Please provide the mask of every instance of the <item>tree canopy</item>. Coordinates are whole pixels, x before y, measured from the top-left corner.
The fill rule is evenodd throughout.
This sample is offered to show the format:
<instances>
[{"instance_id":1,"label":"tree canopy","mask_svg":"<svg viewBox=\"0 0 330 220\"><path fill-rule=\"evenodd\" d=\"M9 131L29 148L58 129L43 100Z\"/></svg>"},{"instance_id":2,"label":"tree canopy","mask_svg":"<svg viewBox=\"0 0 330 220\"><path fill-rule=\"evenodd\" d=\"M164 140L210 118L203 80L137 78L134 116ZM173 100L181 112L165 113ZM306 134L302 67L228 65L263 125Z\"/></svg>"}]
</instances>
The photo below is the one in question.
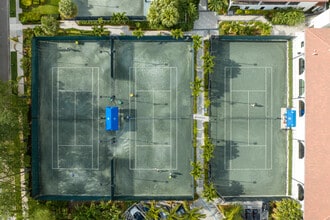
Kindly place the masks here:
<instances>
[{"instance_id":1,"label":"tree canopy","mask_svg":"<svg viewBox=\"0 0 330 220\"><path fill-rule=\"evenodd\" d=\"M59 5L59 12L62 18L65 19L69 19L73 18L77 15L78 11L77 6L72 0L60 0Z\"/></svg>"},{"instance_id":2,"label":"tree canopy","mask_svg":"<svg viewBox=\"0 0 330 220\"><path fill-rule=\"evenodd\" d=\"M1 162L0 171L0 216L12 216L18 213L21 208L21 199L20 176L21 169L25 166L22 155L24 155L26 148L25 144L22 139L24 138L23 134L27 134L28 124L27 116L28 108L26 101L17 95L17 83L12 81L6 82L0 81L0 126L0 144L1 148L0 153L0 164Z\"/></svg>"},{"instance_id":3,"label":"tree canopy","mask_svg":"<svg viewBox=\"0 0 330 220\"><path fill-rule=\"evenodd\" d=\"M151 4L149 10L149 12L147 16L147 20L150 22L151 26L157 27L161 26L168 27L166 28L172 27L178 23L180 15L179 14L178 8L178 4L177 0L154 0Z\"/></svg>"}]
</instances>

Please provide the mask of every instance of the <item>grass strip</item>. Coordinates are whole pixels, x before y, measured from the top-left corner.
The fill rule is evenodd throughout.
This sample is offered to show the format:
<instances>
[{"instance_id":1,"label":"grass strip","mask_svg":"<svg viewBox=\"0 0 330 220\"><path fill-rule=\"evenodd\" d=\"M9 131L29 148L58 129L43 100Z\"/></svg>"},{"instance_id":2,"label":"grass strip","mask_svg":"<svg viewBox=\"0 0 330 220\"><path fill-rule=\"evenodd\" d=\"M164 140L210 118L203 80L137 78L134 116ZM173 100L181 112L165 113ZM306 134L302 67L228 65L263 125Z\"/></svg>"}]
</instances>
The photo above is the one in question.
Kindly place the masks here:
<instances>
[{"instance_id":1,"label":"grass strip","mask_svg":"<svg viewBox=\"0 0 330 220\"><path fill-rule=\"evenodd\" d=\"M11 52L11 80L12 80L16 81L17 77L17 52L15 51L13 52Z\"/></svg>"},{"instance_id":2,"label":"grass strip","mask_svg":"<svg viewBox=\"0 0 330 220\"><path fill-rule=\"evenodd\" d=\"M10 0L10 12L9 10L10 17L16 17L16 0Z\"/></svg>"},{"instance_id":3,"label":"grass strip","mask_svg":"<svg viewBox=\"0 0 330 220\"><path fill-rule=\"evenodd\" d=\"M293 149L292 142L292 130L289 130L288 133L288 195L290 196L292 193L292 147Z\"/></svg>"},{"instance_id":4,"label":"grass strip","mask_svg":"<svg viewBox=\"0 0 330 220\"><path fill-rule=\"evenodd\" d=\"M293 60L292 45L292 41L289 41L288 44L288 105L291 109L293 105L292 103L293 89Z\"/></svg>"}]
</instances>

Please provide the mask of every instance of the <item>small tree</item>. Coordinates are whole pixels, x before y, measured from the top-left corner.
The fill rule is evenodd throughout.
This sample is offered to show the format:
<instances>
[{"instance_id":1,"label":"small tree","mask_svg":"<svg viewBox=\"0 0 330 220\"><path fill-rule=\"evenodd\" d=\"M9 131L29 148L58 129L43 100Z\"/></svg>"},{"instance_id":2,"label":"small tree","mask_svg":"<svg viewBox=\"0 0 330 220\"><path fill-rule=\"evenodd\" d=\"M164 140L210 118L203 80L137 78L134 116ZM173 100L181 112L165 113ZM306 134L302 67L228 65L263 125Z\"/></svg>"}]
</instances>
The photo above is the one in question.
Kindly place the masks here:
<instances>
[{"instance_id":1,"label":"small tree","mask_svg":"<svg viewBox=\"0 0 330 220\"><path fill-rule=\"evenodd\" d=\"M194 178L196 180L200 178L203 172L202 165L199 161L195 162L191 162L192 170L190 173Z\"/></svg>"},{"instance_id":2,"label":"small tree","mask_svg":"<svg viewBox=\"0 0 330 220\"><path fill-rule=\"evenodd\" d=\"M190 87L192 90L192 96L197 97L202 91L203 83L202 79L201 79L197 77L196 77L194 81L195 82L191 82L191 86Z\"/></svg>"},{"instance_id":3,"label":"small tree","mask_svg":"<svg viewBox=\"0 0 330 220\"><path fill-rule=\"evenodd\" d=\"M115 25L119 25L122 24L120 25L127 24L129 20L130 19L126 16L126 12L121 12L123 13L117 12L119 13L113 13L113 15L111 17L111 23Z\"/></svg>"},{"instance_id":4,"label":"small tree","mask_svg":"<svg viewBox=\"0 0 330 220\"><path fill-rule=\"evenodd\" d=\"M172 31L171 29L171 34L173 38L177 39L185 37L184 36L184 34L182 30L180 29L173 29Z\"/></svg>"},{"instance_id":5,"label":"small tree","mask_svg":"<svg viewBox=\"0 0 330 220\"><path fill-rule=\"evenodd\" d=\"M283 199L283 200L275 202L275 206L272 211L274 212L270 215L276 220L280 220L284 219L289 220L302 220L303 218L303 211L301 210L301 206L299 202L295 200L291 199Z\"/></svg>"},{"instance_id":6,"label":"small tree","mask_svg":"<svg viewBox=\"0 0 330 220\"><path fill-rule=\"evenodd\" d=\"M45 34L49 36L53 36L57 34L59 29L59 23L54 17L50 16L43 16L41 19L41 28Z\"/></svg>"},{"instance_id":7,"label":"small tree","mask_svg":"<svg viewBox=\"0 0 330 220\"><path fill-rule=\"evenodd\" d=\"M209 202L215 200L213 199L218 197L218 194L213 184L214 183L205 183L204 185L204 189L202 193L202 196Z\"/></svg>"},{"instance_id":8,"label":"small tree","mask_svg":"<svg viewBox=\"0 0 330 220\"><path fill-rule=\"evenodd\" d=\"M193 35L192 38L193 38L194 48L196 50L200 49L202 46L202 37L198 35Z\"/></svg>"},{"instance_id":9,"label":"small tree","mask_svg":"<svg viewBox=\"0 0 330 220\"><path fill-rule=\"evenodd\" d=\"M59 5L59 12L62 18L65 19L70 19L74 18L77 14L78 12L77 5L71 0L60 0Z\"/></svg>"}]
</instances>

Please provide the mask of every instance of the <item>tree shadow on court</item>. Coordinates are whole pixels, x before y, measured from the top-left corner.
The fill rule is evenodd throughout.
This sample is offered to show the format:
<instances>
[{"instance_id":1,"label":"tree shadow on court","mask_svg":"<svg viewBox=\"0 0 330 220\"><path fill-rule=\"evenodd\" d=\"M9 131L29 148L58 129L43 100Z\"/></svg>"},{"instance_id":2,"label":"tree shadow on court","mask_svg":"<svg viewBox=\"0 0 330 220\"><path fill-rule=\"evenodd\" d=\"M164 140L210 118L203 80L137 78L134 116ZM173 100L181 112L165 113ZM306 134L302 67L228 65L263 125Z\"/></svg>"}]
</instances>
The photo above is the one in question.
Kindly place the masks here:
<instances>
[{"instance_id":1,"label":"tree shadow on court","mask_svg":"<svg viewBox=\"0 0 330 220\"><path fill-rule=\"evenodd\" d=\"M222 196L238 196L243 194L244 190L243 186L240 182L230 179L229 173L231 168L230 165L230 161L240 156L239 154L238 145L236 142L228 140L219 140L221 139L216 140L212 139L215 146L214 154L215 156L210 163L210 179L213 183L218 193Z\"/></svg>"},{"instance_id":2,"label":"tree shadow on court","mask_svg":"<svg viewBox=\"0 0 330 220\"><path fill-rule=\"evenodd\" d=\"M210 74L209 79L209 96L211 103L211 116L212 114L212 107L220 107L222 106L225 93L230 91L230 83L231 79L236 77L241 74L240 68L242 64L236 62L230 58L231 49L230 46L230 42L226 41L220 41L219 38L213 37L211 39L210 52L212 56L215 56L214 63L215 61L214 73ZM228 104L235 104L235 102L232 102Z\"/></svg>"}]
</instances>

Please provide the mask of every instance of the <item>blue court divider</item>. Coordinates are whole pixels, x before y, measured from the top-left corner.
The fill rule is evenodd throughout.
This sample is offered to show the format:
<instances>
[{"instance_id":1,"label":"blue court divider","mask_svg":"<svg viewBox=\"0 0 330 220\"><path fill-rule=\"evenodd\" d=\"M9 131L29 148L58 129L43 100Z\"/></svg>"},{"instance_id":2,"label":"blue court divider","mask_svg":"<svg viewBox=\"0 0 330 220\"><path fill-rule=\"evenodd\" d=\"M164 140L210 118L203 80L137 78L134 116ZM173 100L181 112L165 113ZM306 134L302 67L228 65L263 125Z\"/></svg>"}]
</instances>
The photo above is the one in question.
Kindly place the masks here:
<instances>
[{"instance_id":1,"label":"blue court divider","mask_svg":"<svg viewBox=\"0 0 330 220\"><path fill-rule=\"evenodd\" d=\"M105 114L106 112L105 129L107 131L114 131L118 130L119 126L118 113L118 107L114 106L114 107L107 106L106 109Z\"/></svg>"}]
</instances>

